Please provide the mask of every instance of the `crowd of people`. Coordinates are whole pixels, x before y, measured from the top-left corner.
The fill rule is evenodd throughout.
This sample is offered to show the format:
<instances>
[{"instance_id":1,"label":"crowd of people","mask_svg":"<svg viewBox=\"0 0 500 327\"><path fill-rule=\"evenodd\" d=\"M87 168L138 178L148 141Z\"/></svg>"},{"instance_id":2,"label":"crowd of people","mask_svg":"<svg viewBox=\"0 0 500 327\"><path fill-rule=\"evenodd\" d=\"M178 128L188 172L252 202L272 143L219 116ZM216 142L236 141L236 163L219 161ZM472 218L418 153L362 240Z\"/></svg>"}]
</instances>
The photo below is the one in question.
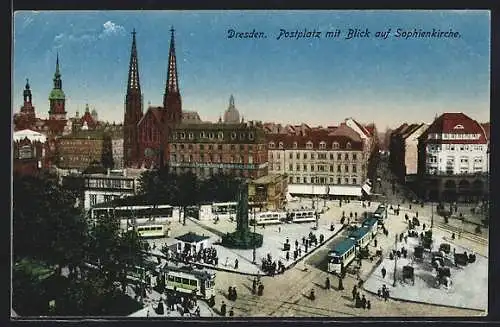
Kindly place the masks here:
<instances>
[{"instance_id":1,"label":"crowd of people","mask_svg":"<svg viewBox=\"0 0 500 327\"><path fill-rule=\"evenodd\" d=\"M219 259L217 254L217 250L213 247L209 247L201 249L196 252L193 248L185 247L183 251L178 251L177 249L171 250L166 245L162 248L162 252L167 256L167 260L171 260L175 262L192 263L192 262L209 264L216 266L218 265Z\"/></svg>"}]
</instances>

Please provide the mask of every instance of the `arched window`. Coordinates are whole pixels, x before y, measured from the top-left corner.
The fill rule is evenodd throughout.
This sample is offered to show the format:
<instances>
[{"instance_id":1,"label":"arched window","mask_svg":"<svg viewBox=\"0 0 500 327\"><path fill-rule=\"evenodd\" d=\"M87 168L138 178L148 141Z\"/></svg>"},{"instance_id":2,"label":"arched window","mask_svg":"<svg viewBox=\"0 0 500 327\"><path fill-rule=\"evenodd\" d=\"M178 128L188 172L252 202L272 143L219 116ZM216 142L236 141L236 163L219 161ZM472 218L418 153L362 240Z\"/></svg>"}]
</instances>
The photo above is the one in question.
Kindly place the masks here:
<instances>
[{"instance_id":1,"label":"arched window","mask_svg":"<svg viewBox=\"0 0 500 327\"><path fill-rule=\"evenodd\" d=\"M339 143L337 142L333 142L332 147L332 148L336 150L339 149Z\"/></svg>"},{"instance_id":2,"label":"arched window","mask_svg":"<svg viewBox=\"0 0 500 327\"><path fill-rule=\"evenodd\" d=\"M322 149L326 149L326 143L323 141L322 140L319 144L319 148Z\"/></svg>"},{"instance_id":3,"label":"arched window","mask_svg":"<svg viewBox=\"0 0 500 327\"><path fill-rule=\"evenodd\" d=\"M225 134L221 131L219 131L218 134L218 139L221 140L223 139L224 135Z\"/></svg>"},{"instance_id":4,"label":"arched window","mask_svg":"<svg viewBox=\"0 0 500 327\"><path fill-rule=\"evenodd\" d=\"M351 143L349 142L347 142L346 147L346 149L351 149Z\"/></svg>"},{"instance_id":5,"label":"arched window","mask_svg":"<svg viewBox=\"0 0 500 327\"><path fill-rule=\"evenodd\" d=\"M273 142L269 142L269 145L268 145L270 149L274 149L275 147L275 143Z\"/></svg>"},{"instance_id":6,"label":"arched window","mask_svg":"<svg viewBox=\"0 0 500 327\"><path fill-rule=\"evenodd\" d=\"M312 149L313 147L313 142L312 141L308 141L306 144L306 148L308 149Z\"/></svg>"},{"instance_id":7,"label":"arched window","mask_svg":"<svg viewBox=\"0 0 500 327\"><path fill-rule=\"evenodd\" d=\"M283 142L279 142L278 147L280 148L278 149L283 149Z\"/></svg>"},{"instance_id":8,"label":"arched window","mask_svg":"<svg viewBox=\"0 0 500 327\"><path fill-rule=\"evenodd\" d=\"M254 133L252 132L251 131L248 135L249 140L254 140Z\"/></svg>"},{"instance_id":9,"label":"arched window","mask_svg":"<svg viewBox=\"0 0 500 327\"><path fill-rule=\"evenodd\" d=\"M294 141L296 142L293 142L293 148L296 149L298 148L298 142Z\"/></svg>"}]
</instances>

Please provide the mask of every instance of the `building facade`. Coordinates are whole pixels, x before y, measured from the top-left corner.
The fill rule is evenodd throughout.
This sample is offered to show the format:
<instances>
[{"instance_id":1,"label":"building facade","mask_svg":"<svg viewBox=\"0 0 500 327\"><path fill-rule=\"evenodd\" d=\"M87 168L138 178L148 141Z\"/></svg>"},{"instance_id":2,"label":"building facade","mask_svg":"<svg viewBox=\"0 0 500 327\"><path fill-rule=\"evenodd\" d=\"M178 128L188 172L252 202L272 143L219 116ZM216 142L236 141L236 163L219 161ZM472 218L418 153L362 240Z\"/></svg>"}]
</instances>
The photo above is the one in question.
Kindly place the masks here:
<instances>
[{"instance_id":1,"label":"building facade","mask_svg":"<svg viewBox=\"0 0 500 327\"><path fill-rule=\"evenodd\" d=\"M250 178L258 178L267 174L268 165L265 133L260 123L254 122L227 124L221 122L217 123L205 123L181 123L173 129L170 141L169 157L169 167L176 173L191 171L201 178L207 178L215 174L221 173Z\"/></svg>"},{"instance_id":2,"label":"building facade","mask_svg":"<svg viewBox=\"0 0 500 327\"><path fill-rule=\"evenodd\" d=\"M476 201L484 198L488 194L489 164L489 147L487 135L482 125L463 113L444 113L434 121L424 133L419 137L418 146L418 167L419 189L421 196L425 199L444 201Z\"/></svg>"},{"instance_id":3,"label":"building facade","mask_svg":"<svg viewBox=\"0 0 500 327\"><path fill-rule=\"evenodd\" d=\"M288 192L288 180L286 175L274 174L269 174L249 182L248 187L248 199L254 206L258 206L266 211L277 211L285 209L286 200L286 196Z\"/></svg>"},{"instance_id":4,"label":"building facade","mask_svg":"<svg viewBox=\"0 0 500 327\"><path fill-rule=\"evenodd\" d=\"M83 130L69 135L60 137L57 142L58 154L58 167L62 169L75 169L83 171L85 169L93 162L101 162L103 153L104 133L101 131L88 131Z\"/></svg>"},{"instance_id":5,"label":"building facade","mask_svg":"<svg viewBox=\"0 0 500 327\"><path fill-rule=\"evenodd\" d=\"M13 133L13 172L18 174L27 175L36 175L43 169L47 168L48 163L46 158L47 146L47 138L43 134L26 129L27 130L17 131Z\"/></svg>"},{"instance_id":6,"label":"building facade","mask_svg":"<svg viewBox=\"0 0 500 327\"><path fill-rule=\"evenodd\" d=\"M104 203L108 203L116 199L134 195L137 193L138 187L139 174L131 174L126 170L109 170L108 168L107 173L83 174L73 174L63 177L63 185L67 186L74 190L78 193L81 208L86 211L98 204Z\"/></svg>"},{"instance_id":7,"label":"building facade","mask_svg":"<svg viewBox=\"0 0 500 327\"><path fill-rule=\"evenodd\" d=\"M400 126L391 133L390 138L390 153L389 157L391 169L398 178L403 182L412 180L412 178L416 176L418 164L418 139L422 133L429 127L423 123L409 125L405 123Z\"/></svg>"}]
</instances>

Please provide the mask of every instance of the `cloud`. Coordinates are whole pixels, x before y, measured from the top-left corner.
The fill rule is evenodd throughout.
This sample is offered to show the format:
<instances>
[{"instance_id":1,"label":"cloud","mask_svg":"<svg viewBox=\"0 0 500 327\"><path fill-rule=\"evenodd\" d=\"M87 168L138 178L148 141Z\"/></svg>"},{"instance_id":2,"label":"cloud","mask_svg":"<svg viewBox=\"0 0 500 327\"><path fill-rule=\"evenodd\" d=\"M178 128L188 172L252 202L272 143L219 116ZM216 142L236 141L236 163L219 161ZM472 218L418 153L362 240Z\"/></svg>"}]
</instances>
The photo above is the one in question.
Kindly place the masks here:
<instances>
[{"instance_id":1,"label":"cloud","mask_svg":"<svg viewBox=\"0 0 500 327\"><path fill-rule=\"evenodd\" d=\"M111 21L106 21L103 25L103 29L99 36L99 38L103 38L115 35L124 35L125 33L125 28L122 26L115 23Z\"/></svg>"}]
</instances>

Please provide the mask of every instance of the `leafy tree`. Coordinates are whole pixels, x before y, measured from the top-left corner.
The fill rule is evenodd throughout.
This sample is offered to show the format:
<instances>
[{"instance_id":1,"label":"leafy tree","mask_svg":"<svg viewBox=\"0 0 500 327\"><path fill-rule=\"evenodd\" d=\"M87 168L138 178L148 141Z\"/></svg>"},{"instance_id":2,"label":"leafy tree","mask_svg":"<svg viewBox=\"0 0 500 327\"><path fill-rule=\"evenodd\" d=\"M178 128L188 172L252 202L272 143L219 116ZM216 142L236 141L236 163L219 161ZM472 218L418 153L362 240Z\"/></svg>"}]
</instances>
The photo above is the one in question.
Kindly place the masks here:
<instances>
[{"instance_id":1,"label":"leafy tree","mask_svg":"<svg viewBox=\"0 0 500 327\"><path fill-rule=\"evenodd\" d=\"M45 261L49 263L63 267L69 264L73 265L81 261L83 254L81 245L86 242L86 222L75 206L76 200L73 193L62 188L57 183L30 176L15 176L13 186L13 227L14 257L18 259L28 257Z\"/></svg>"},{"instance_id":2,"label":"leafy tree","mask_svg":"<svg viewBox=\"0 0 500 327\"><path fill-rule=\"evenodd\" d=\"M111 169L115 166L114 165L112 146L112 138L110 133L106 132L103 134L103 138L101 160L102 165L107 169Z\"/></svg>"}]
</instances>

